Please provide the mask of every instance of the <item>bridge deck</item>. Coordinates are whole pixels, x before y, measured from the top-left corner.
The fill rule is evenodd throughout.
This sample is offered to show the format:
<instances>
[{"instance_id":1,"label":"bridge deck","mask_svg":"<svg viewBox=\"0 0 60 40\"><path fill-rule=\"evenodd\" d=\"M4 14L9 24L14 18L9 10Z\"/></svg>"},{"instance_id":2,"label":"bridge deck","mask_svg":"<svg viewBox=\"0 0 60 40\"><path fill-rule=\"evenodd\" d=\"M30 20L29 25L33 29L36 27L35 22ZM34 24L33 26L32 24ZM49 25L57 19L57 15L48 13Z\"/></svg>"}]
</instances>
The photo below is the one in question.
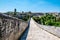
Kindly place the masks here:
<instances>
[{"instance_id":1,"label":"bridge deck","mask_svg":"<svg viewBox=\"0 0 60 40\"><path fill-rule=\"evenodd\" d=\"M60 38L57 37L49 33L42 29L38 27L37 26L34 22L33 19L31 19L30 24L29 33L28 31L27 39L25 40L60 40Z\"/></svg>"}]
</instances>

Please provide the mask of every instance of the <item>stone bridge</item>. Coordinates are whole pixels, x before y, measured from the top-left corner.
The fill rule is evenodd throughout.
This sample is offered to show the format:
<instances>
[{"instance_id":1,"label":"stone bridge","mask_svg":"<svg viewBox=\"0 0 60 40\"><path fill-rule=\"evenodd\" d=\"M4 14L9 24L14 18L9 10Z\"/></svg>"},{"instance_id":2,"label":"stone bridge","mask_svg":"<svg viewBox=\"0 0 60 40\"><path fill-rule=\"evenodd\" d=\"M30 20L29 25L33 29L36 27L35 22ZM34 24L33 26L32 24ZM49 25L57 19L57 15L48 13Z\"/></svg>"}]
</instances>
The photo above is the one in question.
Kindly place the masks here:
<instances>
[{"instance_id":1,"label":"stone bridge","mask_svg":"<svg viewBox=\"0 0 60 40\"><path fill-rule=\"evenodd\" d=\"M27 27L28 26L28 22L26 22L20 19L13 17L3 14L0 14L0 40L18 40L18 39L23 32Z\"/></svg>"},{"instance_id":2,"label":"stone bridge","mask_svg":"<svg viewBox=\"0 0 60 40\"><path fill-rule=\"evenodd\" d=\"M12 17L4 14L0 14L0 40L60 40L60 32L59 31L60 31L60 28L59 27L54 27L54 26L45 26L45 25L41 25L37 23L31 18L31 20L29 22L26 22L22 20L14 17ZM19 37L20 37L20 38ZM19 39L18 38L19 38Z\"/></svg>"},{"instance_id":3,"label":"stone bridge","mask_svg":"<svg viewBox=\"0 0 60 40\"><path fill-rule=\"evenodd\" d=\"M30 25L30 26L26 40L60 40L60 30L59 32L60 28L60 27L49 26L41 25L37 23L31 18Z\"/></svg>"},{"instance_id":4,"label":"stone bridge","mask_svg":"<svg viewBox=\"0 0 60 40\"><path fill-rule=\"evenodd\" d=\"M60 31L59 33L60 27L56 27L52 26L41 25L37 23L31 18L30 23L30 25L27 31L26 29L27 32L24 33L20 40L60 40Z\"/></svg>"}]
</instances>

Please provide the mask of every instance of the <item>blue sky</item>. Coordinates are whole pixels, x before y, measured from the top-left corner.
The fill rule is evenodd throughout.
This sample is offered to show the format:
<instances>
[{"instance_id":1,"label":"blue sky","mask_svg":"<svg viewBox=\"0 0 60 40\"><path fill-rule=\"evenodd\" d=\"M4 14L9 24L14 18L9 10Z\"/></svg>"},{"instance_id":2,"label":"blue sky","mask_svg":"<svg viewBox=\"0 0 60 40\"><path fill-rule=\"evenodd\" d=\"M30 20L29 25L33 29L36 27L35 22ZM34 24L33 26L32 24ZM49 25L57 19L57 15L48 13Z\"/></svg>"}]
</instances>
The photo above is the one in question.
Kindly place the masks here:
<instances>
[{"instance_id":1,"label":"blue sky","mask_svg":"<svg viewBox=\"0 0 60 40\"><path fill-rule=\"evenodd\" d=\"M22 12L20 11L25 11L25 12L29 11L36 12L60 12L60 0L0 0L0 12L2 12L13 11L15 7L17 10L17 11Z\"/></svg>"}]
</instances>

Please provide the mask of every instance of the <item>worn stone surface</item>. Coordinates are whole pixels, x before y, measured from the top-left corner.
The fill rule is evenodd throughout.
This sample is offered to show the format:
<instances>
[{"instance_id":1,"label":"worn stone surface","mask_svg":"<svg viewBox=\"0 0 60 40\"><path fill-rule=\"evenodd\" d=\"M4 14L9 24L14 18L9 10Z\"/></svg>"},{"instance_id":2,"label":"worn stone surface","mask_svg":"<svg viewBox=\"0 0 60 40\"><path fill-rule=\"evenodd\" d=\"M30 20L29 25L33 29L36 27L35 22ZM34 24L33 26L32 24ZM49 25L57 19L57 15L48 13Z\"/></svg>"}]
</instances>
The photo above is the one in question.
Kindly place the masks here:
<instances>
[{"instance_id":1,"label":"worn stone surface","mask_svg":"<svg viewBox=\"0 0 60 40\"><path fill-rule=\"evenodd\" d=\"M60 33L59 30L60 32L60 27L50 26L38 24L38 23L34 21L34 22L37 26L41 28L54 35L60 38Z\"/></svg>"},{"instance_id":2,"label":"worn stone surface","mask_svg":"<svg viewBox=\"0 0 60 40\"><path fill-rule=\"evenodd\" d=\"M52 34L51 34L37 26L31 18L30 25L29 32L26 40L60 40L60 38L57 37Z\"/></svg>"},{"instance_id":3,"label":"worn stone surface","mask_svg":"<svg viewBox=\"0 0 60 40\"><path fill-rule=\"evenodd\" d=\"M1 15L0 18L0 40L17 40L18 38L19 36L20 38L21 33L27 28L28 24L28 22L26 22L17 18L9 16L4 14L0 14Z\"/></svg>"}]
</instances>

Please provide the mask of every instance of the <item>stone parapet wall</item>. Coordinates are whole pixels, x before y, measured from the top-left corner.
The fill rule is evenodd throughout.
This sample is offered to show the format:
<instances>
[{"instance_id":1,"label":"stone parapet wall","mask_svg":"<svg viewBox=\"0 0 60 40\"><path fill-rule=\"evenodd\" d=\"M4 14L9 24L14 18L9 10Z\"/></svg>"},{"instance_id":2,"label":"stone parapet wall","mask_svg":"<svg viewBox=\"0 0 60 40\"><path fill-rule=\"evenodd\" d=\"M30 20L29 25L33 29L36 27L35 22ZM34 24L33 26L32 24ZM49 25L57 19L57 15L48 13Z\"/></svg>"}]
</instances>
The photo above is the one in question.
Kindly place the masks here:
<instances>
[{"instance_id":1,"label":"stone parapet wall","mask_svg":"<svg viewBox=\"0 0 60 40\"><path fill-rule=\"evenodd\" d=\"M17 40L18 38L21 34L27 27L28 26L28 22L26 22L17 18L9 16L4 14L0 14L0 40Z\"/></svg>"},{"instance_id":2,"label":"stone parapet wall","mask_svg":"<svg viewBox=\"0 0 60 40\"><path fill-rule=\"evenodd\" d=\"M60 37L60 27L50 26L43 25L39 24L38 23L34 21L34 22L37 26L38 27L39 27L48 32L58 37L59 39Z\"/></svg>"}]
</instances>

